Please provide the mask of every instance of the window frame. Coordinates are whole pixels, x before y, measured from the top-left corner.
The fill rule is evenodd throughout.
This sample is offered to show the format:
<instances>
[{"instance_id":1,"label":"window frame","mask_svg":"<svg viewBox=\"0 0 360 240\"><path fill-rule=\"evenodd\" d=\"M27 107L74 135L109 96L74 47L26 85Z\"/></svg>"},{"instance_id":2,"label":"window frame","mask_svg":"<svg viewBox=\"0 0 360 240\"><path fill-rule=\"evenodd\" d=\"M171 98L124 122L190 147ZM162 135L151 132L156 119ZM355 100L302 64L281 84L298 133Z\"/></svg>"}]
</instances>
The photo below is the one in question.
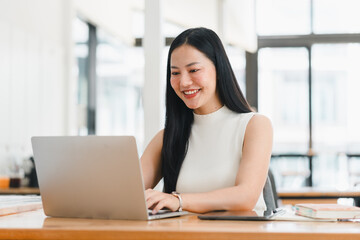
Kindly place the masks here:
<instances>
[{"instance_id":1,"label":"window frame","mask_svg":"<svg viewBox=\"0 0 360 240\"><path fill-rule=\"evenodd\" d=\"M340 34L336 33L332 34L317 34L313 33L314 19L313 1L311 0L310 9L310 13L311 33L306 35L274 35L258 36L258 48L257 52L253 53L246 52L246 67L245 72L246 90L246 97L251 106L258 110L258 53L261 48L291 48L302 47L307 49L308 53L308 85L309 103L308 108L309 114L309 129L308 152L303 155L309 158L309 166L310 174L306 181L306 186L313 186L312 176L313 168L312 164L313 154L313 121L312 110L313 106L312 93L312 47L316 44L331 44L360 43L360 33L348 33Z\"/></svg>"}]
</instances>

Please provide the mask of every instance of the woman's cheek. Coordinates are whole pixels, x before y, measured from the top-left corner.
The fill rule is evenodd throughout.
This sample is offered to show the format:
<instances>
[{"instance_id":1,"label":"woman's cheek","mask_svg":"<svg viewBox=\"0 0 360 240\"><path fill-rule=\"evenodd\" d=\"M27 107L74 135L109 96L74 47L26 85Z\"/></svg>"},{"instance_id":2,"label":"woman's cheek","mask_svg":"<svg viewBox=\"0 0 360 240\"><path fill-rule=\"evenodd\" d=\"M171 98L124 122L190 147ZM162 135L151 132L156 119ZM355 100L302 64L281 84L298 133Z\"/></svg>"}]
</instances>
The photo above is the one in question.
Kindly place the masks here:
<instances>
[{"instance_id":1,"label":"woman's cheek","mask_svg":"<svg viewBox=\"0 0 360 240\"><path fill-rule=\"evenodd\" d=\"M170 81L171 86L176 93L178 94L179 88L179 81L175 78L171 78Z\"/></svg>"}]
</instances>

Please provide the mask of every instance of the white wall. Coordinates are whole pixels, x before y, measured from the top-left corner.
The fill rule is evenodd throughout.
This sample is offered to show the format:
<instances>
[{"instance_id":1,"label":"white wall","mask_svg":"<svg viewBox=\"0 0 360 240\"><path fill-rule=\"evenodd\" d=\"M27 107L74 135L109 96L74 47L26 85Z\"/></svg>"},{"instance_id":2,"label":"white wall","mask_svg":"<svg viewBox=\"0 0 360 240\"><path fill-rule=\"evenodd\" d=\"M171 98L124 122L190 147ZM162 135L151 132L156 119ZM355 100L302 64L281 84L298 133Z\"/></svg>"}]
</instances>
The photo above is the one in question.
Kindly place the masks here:
<instances>
[{"instance_id":1,"label":"white wall","mask_svg":"<svg viewBox=\"0 0 360 240\"><path fill-rule=\"evenodd\" d=\"M31 154L30 137L37 135L63 135L67 133L67 95L68 63L65 37L69 36L65 29L66 21L62 20L65 14L67 1L57 0L0 0L0 154L8 148L12 151L21 151L23 155Z\"/></svg>"}]
</instances>

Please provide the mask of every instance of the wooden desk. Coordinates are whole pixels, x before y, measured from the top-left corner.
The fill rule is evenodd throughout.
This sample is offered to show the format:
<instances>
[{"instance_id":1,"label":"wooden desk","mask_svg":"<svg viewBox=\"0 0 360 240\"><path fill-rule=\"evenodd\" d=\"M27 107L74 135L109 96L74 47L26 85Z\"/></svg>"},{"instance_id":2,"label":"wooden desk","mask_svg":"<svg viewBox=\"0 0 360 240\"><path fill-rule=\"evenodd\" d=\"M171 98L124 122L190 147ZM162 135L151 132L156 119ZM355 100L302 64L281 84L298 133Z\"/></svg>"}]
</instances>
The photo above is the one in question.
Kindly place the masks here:
<instances>
[{"instance_id":1,"label":"wooden desk","mask_svg":"<svg viewBox=\"0 0 360 240\"><path fill-rule=\"evenodd\" d=\"M39 188L35 188L24 187L20 188L16 188L0 189L0 195L8 194L23 195L39 195L40 193Z\"/></svg>"},{"instance_id":2,"label":"wooden desk","mask_svg":"<svg viewBox=\"0 0 360 240\"><path fill-rule=\"evenodd\" d=\"M348 222L301 222L279 221L211 221L199 220L196 215L190 215L177 218L149 221L102 220L90 219L74 219L46 218L41 210L36 211L0 217L0 239L59 239L63 240L68 239L100 239L104 240L113 239L170 239L175 240L179 239L184 240L202 239L211 240L233 239L282 240L302 240L306 239L329 240L335 239L340 240L353 240L360 239L360 224Z\"/></svg>"},{"instance_id":3,"label":"wooden desk","mask_svg":"<svg viewBox=\"0 0 360 240\"><path fill-rule=\"evenodd\" d=\"M342 191L331 189L326 189L307 187L302 188L294 190L284 189L279 189L277 192L279 197L284 205L289 204L293 205L297 203L336 203L338 198L354 198L355 204L356 206L360 206L360 189L356 189L352 190Z\"/></svg>"}]
</instances>

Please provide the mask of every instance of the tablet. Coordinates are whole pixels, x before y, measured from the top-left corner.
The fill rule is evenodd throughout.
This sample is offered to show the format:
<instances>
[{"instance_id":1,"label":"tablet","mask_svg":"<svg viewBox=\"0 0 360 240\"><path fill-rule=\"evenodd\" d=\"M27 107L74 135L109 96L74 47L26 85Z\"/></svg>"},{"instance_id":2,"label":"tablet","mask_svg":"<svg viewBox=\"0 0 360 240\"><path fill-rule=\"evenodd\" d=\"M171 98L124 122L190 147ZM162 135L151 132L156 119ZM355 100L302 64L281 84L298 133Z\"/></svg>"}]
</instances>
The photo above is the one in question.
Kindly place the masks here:
<instances>
[{"instance_id":1,"label":"tablet","mask_svg":"<svg viewBox=\"0 0 360 240\"><path fill-rule=\"evenodd\" d=\"M199 219L206 220L234 220L255 221L263 221L272 220L273 217L279 214L284 213L284 209L275 209L277 210L260 212L252 211L217 211L211 212L201 215L198 216Z\"/></svg>"}]
</instances>

